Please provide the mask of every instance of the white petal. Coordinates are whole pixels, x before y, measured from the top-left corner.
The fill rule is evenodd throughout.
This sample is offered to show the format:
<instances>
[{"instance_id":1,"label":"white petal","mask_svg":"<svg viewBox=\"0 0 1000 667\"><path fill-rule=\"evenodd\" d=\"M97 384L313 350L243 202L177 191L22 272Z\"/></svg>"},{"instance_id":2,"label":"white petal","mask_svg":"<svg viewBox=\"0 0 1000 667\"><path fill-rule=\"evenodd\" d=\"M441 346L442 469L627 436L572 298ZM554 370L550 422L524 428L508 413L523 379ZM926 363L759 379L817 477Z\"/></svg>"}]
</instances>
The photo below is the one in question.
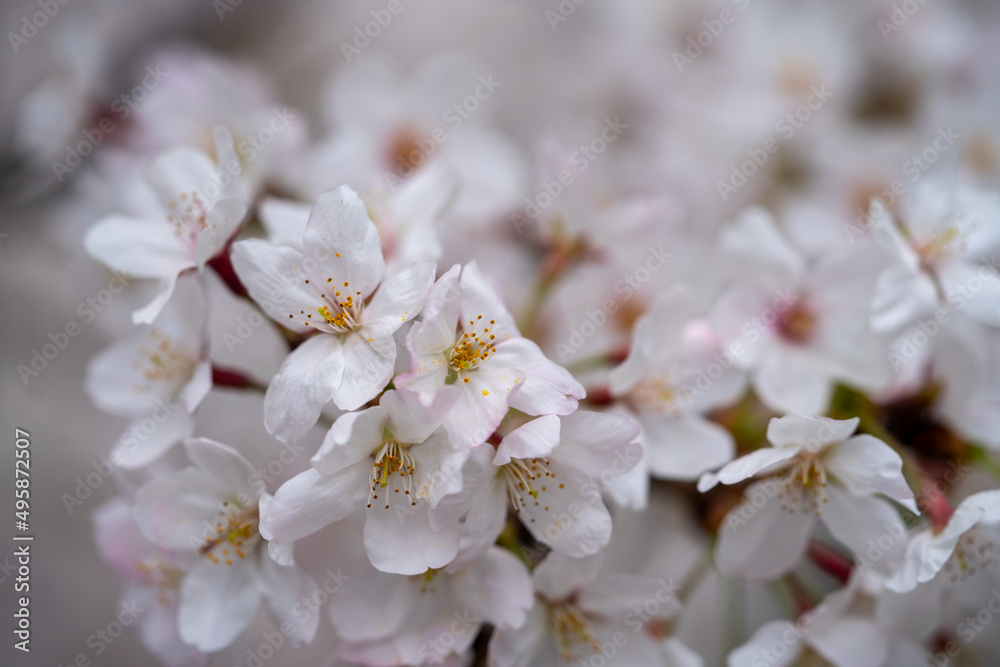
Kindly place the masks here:
<instances>
[{"instance_id":1,"label":"white petal","mask_svg":"<svg viewBox=\"0 0 1000 667\"><path fill-rule=\"evenodd\" d=\"M724 428L695 413L677 418L666 416L643 419L643 443L652 476L665 479L695 480L706 471L720 466L731 460L735 450L735 443L730 433Z\"/></svg>"},{"instance_id":2,"label":"white petal","mask_svg":"<svg viewBox=\"0 0 1000 667\"><path fill-rule=\"evenodd\" d=\"M384 275L385 269L378 232L373 222L369 219L366 206L357 193L347 186L325 192L318 197L312 209L303 238L304 254L322 261L323 267L339 284L348 283L346 287L351 294L359 290L358 300L364 300L375 290Z\"/></svg>"},{"instance_id":3,"label":"white petal","mask_svg":"<svg viewBox=\"0 0 1000 667\"><path fill-rule=\"evenodd\" d=\"M173 227L164 221L113 215L102 219L89 230L84 241L88 253L111 269L139 278L163 278L177 275L186 269L194 267L193 251L184 244L174 233Z\"/></svg>"},{"instance_id":4,"label":"white petal","mask_svg":"<svg viewBox=\"0 0 1000 667\"><path fill-rule=\"evenodd\" d=\"M783 344L779 344L764 354L756 373L752 375L753 386L766 406L780 413L803 414L817 414L825 412L832 394L833 382L825 363L817 359L807 350Z\"/></svg>"},{"instance_id":5,"label":"white petal","mask_svg":"<svg viewBox=\"0 0 1000 667\"><path fill-rule=\"evenodd\" d=\"M937 306L937 294L933 283L927 275L918 269L900 265L895 265L885 270L879 278L872 304L871 325L874 331L887 332L897 331L925 316L932 314Z\"/></svg>"},{"instance_id":6,"label":"white petal","mask_svg":"<svg viewBox=\"0 0 1000 667\"><path fill-rule=\"evenodd\" d=\"M650 365L662 360L665 352L669 352L680 337L684 327L694 314L693 299L689 290L680 286L676 286L659 296L654 304L634 325L629 355L623 363L611 371L609 376L611 391L617 396L623 395L633 388L638 382L650 372Z\"/></svg>"},{"instance_id":7,"label":"white petal","mask_svg":"<svg viewBox=\"0 0 1000 667\"><path fill-rule=\"evenodd\" d=\"M522 626L526 619L526 612L534 605L534 587L530 576L522 562L508 551L493 546L480 558L453 575L452 580L457 595L470 611L473 617L487 621L502 629L515 629Z\"/></svg>"},{"instance_id":8,"label":"white petal","mask_svg":"<svg viewBox=\"0 0 1000 667\"><path fill-rule=\"evenodd\" d=\"M805 265L805 259L785 238L770 213L763 209L755 207L742 211L734 223L720 232L719 241L723 255L741 278L754 282L766 288L787 286L800 275Z\"/></svg>"},{"instance_id":9,"label":"white petal","mask_svg":"<svg viewBox=\"0 0 1000 667\"><path fill-rule=\"evenodd\" d=\"M852 437L836 446L826 457L827 468L855 495L860 496L881 493L901 504L912 512L919 514L913 493L902 474L902 461L898 454L884 442L870 435L864 434Z\"/></svg>"},{"instance_id":10,"label":"white petal","mask_svg":"<svg viewBox=\"0 0 1000 667\"><path fill-rule=\"evenodd\" d=\"M343 347L338 337L326 334L320 334L309 339L289 354L282 366L280 373L272 381L265 396L264 416L266 429L282 442L299 439L316 423L324 406L332 400L341 382L345 361Z\"/></svg>"},{"instance_id":11,"label":"white petal","mask_svg":"<svg viewBox=\"0 0 1000 667\"><path fill-rule=\"evenodd\" d=\"M426 297L434 281L435 266L433 262L420 262L383 281L362 314L366 330L383 335L391 334L400 327L402 323L415 318L419 313Z\"/></svg>"},{"instance_id":12,"label":"white petal","mask_svg":"<svg viewBox=\"0 0 1000 667\"><path fill-rule=\"evenodd\" d=\"M146 484L136 493L133 514L145 537L154 543L164 547L181 551L196 551L209 539L215 536L215 521L222 508L222 503L230 494L207 472L194 468L189 468L159 477Z\"/></svg>"},{"instance_id":13,"label":"white petal","mask_svg":"<svg viewBox=\"0 0 1000 667\"><path fill-rule=\"evenodd\" d=\"M150 324L154 322L157 317L167 304L173 293L178 280L179 274L172 274L160 279L158 287L158 292L149 303L133 312L132 317L133 324Z\"/></svg>"},{"instance_id":14,"label":"white petal","mask_svg":"<svg viewBox=\"0 0 1000 667\"><path fill-rule=\"evenodd\" d=\"M462 299L461 306L461 322L475 321L480 316L485 320L495 320L491 327L491 333L496 335L496 340L501 342L521 337L513 318L504 305L502 300L487 277L482 272L474 260L463 268L461 276Z\"/></svg>"},{"instance_id":15,"label":"white petal","mask_svg":"<svg viewBox=\"0 0 1000 667\"><path fill-rule=\"evenodd\" d=\"M612 617L625 617L637 607L642 607L648 602L652 601L656 603L656 611L650 612L657 618L668 618L676 616L681 611L681 605L675 596L679 587L668 580L635 574L610 574L602 577L582 587L577 597L580 608L597 616Z\"/></svg>"},{"instance_id":16,"label":"white petal","mask_svg":"<svg viewBox=\"0 0 1000 667\"><path fill-rule=\"evenodd\" d=\"M729 484L736 484L752 477L762 470L769 469L777 469L777 465L794 457L799 453L799 448L794 446L784 447L765 447L754 451L727 464L717 473L705 473L698 482L698 491L704 492L712 488L718 483Z\"/></svg>"},{"instance_id":17,"label":"white petal","mask_svg":"<svg viewBox=\"0 0 1000 667\"><path fill-rule=\"evenodd\" d=\"M302 253L293 248L275 245L259 239L247 239L233 244L231 255L233 268L250 295L267 315L285 327L301 333L310 333L316 329L311 320L317 320L318 309L326 303L318 293L315 285L305 282L308 278L303 267L305 259Z\"/></svg>"},{"instance_id":18,"label":"white petal","mask_svg":"<svg viewBox=\"0 0 1000 667\"><path fill-rule=\"evenodd\" d=\"M175 404L172 411L161 408L155 409L150 416L137 419L130 424L128 429L115 445L111 454L111 461L124 469L133 469L148 465L163 455L168 449L193 433L194 429L194 422L191 416Z\"/></svg>"},{"instance_id":19,"label":"white petal","mask_svg":"<svg viewBox=\"0 0 1000 667\"><path fill-rule=\"evenodd\" d=\"M610 540L612 527L611 517L593 483L588 478L568 467L562 466L553 461L547 467L555 477L541 477L532 482L532 490L538 494L534 497L524 490L521 496L522 505L518 517L536 539L560 553L577 558L594 554Z\"/></svg>"},{"instance_id":20,"label":"white petal","mask_svg":"<svg viewBox=\"0 0 1000 667\"><path fill-rule=\"evenodd\" d=\"M554 414L565 415L577 410L578 400L586 396L582 386L567 370L548 359L535 343L525 338L515 338L498 345L490 363L517 369L524 372L526 378L517 394L511 397L511 407L531 415Z\"/></svg>"},{"instance_id":21,"label":"white petal","mask_svg":"<svg viewBox=\"0 0 1000 667\"><path fill-rule=\"evenodd\" d=\"M288 353L288 344L276 326L265 318L250 300L236 295L228 288L214 271L207 271L203 274L208 285L210 329L211 335L209 355L213 363L225 368L241 371L261 384L267 384L278 372L282 362Z\"/></svg>"},{"instance_id":22,"label":"white petal","mask_svg":"<svg viewBox=\"0 0 1000 667\"><path fill-rule=\"evenodd\" d=\"M859 617L843 617L827 627L820 628L810 633L809 642L823 657L836 667L881 667L889 655L889 640L884 630L871 620Z\"/></svg>"},{"instance_id":23,"label":"white petal","mask_svg":"<svg viewBox=\"0 0 1000 667\"><path fill-rule=\"evenodd\" d=\"M242 200L226 199L215 204L206 218L206 226L199 234L194 250L194 259L199 269L204 267L207 262L220 253L239 228L247 213L247 206Z\"/></svg>"},{"instance_id":24,"label":"white petal","mask_svg":"<svg viewBox=\"0 0 1000 667\"><path fill-rule=\"evenodd\" d=\"M267 513L261 519L268 532L280 541L294 541L311 534L361 508L367 495L370 466L364 462L346 469L336 475L324 476L314 469L304 471L283 484L276 492L267 509Z\"/></svg>"},{"instance_id":25,"label":"white petal","mask_svg":"<svg viewBox=\"0 0 1000 667\"><path fill-rule=\"evenodd\" d=\"M789 667L796 662L803 648L792 623L785 621L772 621L758 628L747 642L730 652L726 661L727 667L758 667L762 664L766 664L770 667ZM786 649L780 653L772 650L776 644Z\"/></svg>"},{"instance_id":26,"label":"white petal","mask_svg":"<svg viewBox=\"0 0 1000 667\"><path fill-rule=\"evenodd\" d=\"M258 472L244 457L231 447L206 438L191 438L184 442L189 459L197 466L212 476L220 486L236 494L245 494L254 499L259 495L255 481L260 478Z\"/></svg>"},{"instance_id":27,"label":"white petal","mask_svg":"<svg viewBox=\"0 0 1000 667\"><path fill-rule=\"evenodd\" d=\"M405 390L389 390L381 396L379 405L385 407L388 413L388 427L398 442L414 444L424 441L441 425L460 397L458 388L445 386L439 389L431 405L424 405L418 394Z\"/></svg>"},{"instance_id":28,"label":"white petal","mask_svg":"<svg viewBox=\"0 0 1000 667\"><path fill-rule=\"evenodd\" d=\"M583 558L575 558L554 552L548 554L545 558L536 568L533 573L536 590L550 600L558 600L566 598L587 584L596 580L603 561L603 554L599 553Z\"/></svg>"},{"instance_id":29,"label":"white petal","mask_svg":"<svg viewBox=\"0 0 1000 667\"><path fill-rule=\"evenodd\" d=\"M772 481L768 480L753 484L744 492L744 501L730 511L719 531L718 543L716 549L716 562L720 570L728 576L738 576L747 581L758 581L772 579L790 570L800 559L806 548L816 516L795 509L794 515L781 509L782 502Z\"/></svg>"},{"instance_id":30,"label":"white petal","mask_svg":"<svg viewBox=\"0 0 1000 667\"><path fill-rule=\"evenodd\" d=\"M455 446L477 446L486 441L507 414L509 397L520 389L524 382L525 376L519 370L503 367L487 362L477 369L468 373L463 376L469 379L469 383L463 381L454 383L461 391L460 397L446 419L444 425Z\"/></svg>"},{"instance_id":31,"label":"white petal","mask_svg":"<svg viewBox=\"0 0 1000 667\"><path fill-rule=\"evenodd\" d=\"M833 537L850 549L858 559L865 558L880 568L886 568L903 554L907 539L906 529L895 509L883 500L872 496L857 497L832 484L827 489L827 503L823 505L821 517Z\"/></svg>"},{"instance_id":32,"label":"white petal","mask_svg":"<svg viewBox=\"0 0 1000 667\"><path fill-rule=\"evenodd\" d=\"M639 428L630 418L617 414L579 410L560 419L559 448L552 454L555 459L568 464L592 477L599 477L608 470L619 476L632 468L642 459L642 448L636 442L640 432Z\"/></svg>"},{"instance_id":33,"label":"white petal","mask_svg":"<svg viewBox=\"0 0 1000 667\"><path fill-rule=\"evenodd\" d=\"M147 168L146 177L157 193L165 209L169 208L171 203L183 206L183 198L197 197L208 211L215 203L215 198L208 198L205 193L209 184L215 183L218 172L216 166L206 154L188 147L177 147L169 150L156 157Z\"/></svg>"},{"instance_id":34,"label":"white petal","mask_svg":"<svg viewBox=\"0 0 1000 667\"><path fill-rule=\"evenodd\" d=\"M560 434L560 418L554 415L546 415L530 421L507 434L500 442L493 460L493 465L500 466L509 463L512 458L524 459L541 458L546 456L559 444Z\"/></svg>"},{"instance_id":35,"label":"white petal","mask_svg":"<svg viewBox=\"0 0 1000 667\"><path fill-rule=\"evenodd\" d=\"M332 598L330 606L330 615L334 629L342 638L355 641L365 641L384 638L397 633L405 621L415 613L415 607L422 598L418 593L419 589L409 579L375 570L365 564L360 574L351 574Z\"/></svg>"},{"instance_id":36,"label":"white petal","mask_svg":"<svg viewBox=\"0 0 1000 667\"><path fill-rule=\"evenodd\" d=\"M380 405L365 410L342 414L334 423L327 433L321 447L311 460L312 465L323 475L333 475L348 467L364 461L370 461L369 457L383 444L386 424L388 416L385 408Z\"/></svg>"},{"instance_id":37,"label":"white petal","mask_svg":"<svg viewBox=\"0 0 1000 667\"><path fill-rule=\"evenodd\" d=\"M411 512L396 512L391 508L387 510L373 501L373 507L367 510L364 532L364 543L370 560L373 566L384 572L408 575L420 574L431 568L441 568L448 564L457 554L459 537L457 530L437 532L431 528L427 515L428 505L420 504ZM393 497L393 506L398 507L404 504Z\"/></svg>"},{"instance_id":38,"label":"white petal","mask_svg":"<svg viewBox=\"0 0 1000 667\"><path fill-rule=\"evenodd\" d=\"M296 648L312 641L316 634L320 620L322 607L314 610L304 605L303 601L324 599L320 594L319 588L306 572L296 565L280 565L267 556L260 558L259 574L261 587L271 616L275 626L280 628L292 647ZM291 628L291 633L285 632L285 628Z\"/></svg>"},{"instance_id":39,"label":"white petal","mask_svg":"<svg viewBox=\"0 0 1000 667\"><path fill-rule=\"evenodd\" d=\"M409 451L414 461L415 472L412 481L412 496L423 500L433 509L444 496L459 492L462 488L462 469L470 454L470 450L466 448L455 449L442 428L427 438L424 442L410 447Z\"/></svg>"},{"instance_id":40,"label":"white petal","mask_svg":"<svg viewBox=\"0 0 1000 667\"><path fill-rule=\"evenodd\" d=\"M860 420L856 418L845 420L837 420L824 417L807 417L796 415L789 415L779 418L773 418L768 424L767 438L776 447L807 447L815 453L823 446L848 440L855 431Z\"/></svg>"},{"instance_id":41,"label":"white petal","mask_svg":"<svg viewBox=\"0 0 1000 667\"><path fill-rule=\"evenodd\" d=\"M261 594L256 575L254 564L248 560L239 560L228 566L223 563L215 563L208 559L201 559L197 565L189 572L182 585L180 595L179 626L181 639L205 652L214 652L229 646L249 624L260 606Z\"/></svg>"},{"instance_id":42,"label":"white petal","mask_svg":"<svg viewBox=\"0 0 1000 667\"><path fill-rule=\"evenodd\" d=\"M367 332L363 327L360 333L349 334L343 340L343 366L342 375L333 397L334 402L341 410L356 410L383 391L390 380L394 369L396 354L396 344L391 335L382 335Z\"/></svg>"},{"instance_id":43,"label":"white petal","mask_svg":"<svg viewBox=\"0 0 1000 667\"><path fill-rule=\"evenodd\" d=\"M311 207L306 204L295 201L273 197L266 197L260 204L258 208L258 215L270 241L277 245L286 245L301 250L303 238Z\"/></svg>"}]
</instances>

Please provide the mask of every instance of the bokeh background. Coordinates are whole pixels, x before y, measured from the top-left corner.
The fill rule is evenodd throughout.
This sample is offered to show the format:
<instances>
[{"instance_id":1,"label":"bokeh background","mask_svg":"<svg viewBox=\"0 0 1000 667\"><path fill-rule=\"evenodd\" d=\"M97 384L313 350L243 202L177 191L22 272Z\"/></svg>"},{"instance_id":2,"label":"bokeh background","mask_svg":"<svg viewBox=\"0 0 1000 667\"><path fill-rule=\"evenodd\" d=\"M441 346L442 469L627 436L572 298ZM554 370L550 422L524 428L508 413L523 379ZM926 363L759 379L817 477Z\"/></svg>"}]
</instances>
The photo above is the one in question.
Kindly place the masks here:
<instances>
[{"instance_id":1,"label":"bokeh background","mask_svg":"<svg viewBox=\"0 0 1000 667\"><path fill-rule=\"evenodd\" d=\"M408 68L437 53L473 57L503 85L488 101L489 123L509 141L516 163L511 214L536 190L546 145L587 140L606 118L622 115L630 129L592 173L594 199L662 194L676 204L674 224L711 233L746 204L761 203L798 223L787 231L806 249L845 242L845 226L857 222L857 207L902 176L905 164L950 126L961 137L934 168L996 186L1000 173L1000 5L992 0L849 0L841 3L782 0L400 0L403 8L355 61L386 54ZM98 468L122 428L122 421L97 411L82 391L87 363L94 354L129 327L129 312L143 301L142 285L121 295L90 322L77 309L107 285L110 275L83 252L82 237L90 223L115 207L115 162L91 156L60 182L50 164L96 120L95 112L135 86L166 49L205 52L247 66L271 87L270 98L295 110L310 140L330 131L329 81L352 68L342 48L385 2L339 1L69 0L24 42L12 38L41 7L34 0L4 0L0 8L0 177L0 351L0 565L0 664L69 665L80 653L97 665L145 665L154 661L128 631L98 654L91 636L117 617L123 582L97 555L90 515L104 500L129 491L139 480L112 475L69 512L64 498ZM12 649L13 576L7 566L12 551L14 428L30 431L32 446L32 651L29 657ZM776 134L775 122L802 103L814 85L826 85L833 93L746 185L723 200L718 186L751 150ZM27 383L17 369L74 320L82 332ZM272 664L321 665L332 645L324 633L303 652L279 651ZM202 433L223 439L264 437L263 428L249 423L204 423ZM488 231L480 244L463 235L463 258L495 265ZM710 664L722 664L717 648L693 626L684 637ZM724 10L736 18L699 51L690 45ZM97 149L110 154L120 149L121 133ZM508 295L515 307L527 297L515 284ZM218 402L258 400L222 392ZM659 289L654 283L637 308ZM178 106L200 104L179 96ZM563 316L577 305L561 303ZM563 333L548 336L549 349Z\"/></svg>"}]
</instances>

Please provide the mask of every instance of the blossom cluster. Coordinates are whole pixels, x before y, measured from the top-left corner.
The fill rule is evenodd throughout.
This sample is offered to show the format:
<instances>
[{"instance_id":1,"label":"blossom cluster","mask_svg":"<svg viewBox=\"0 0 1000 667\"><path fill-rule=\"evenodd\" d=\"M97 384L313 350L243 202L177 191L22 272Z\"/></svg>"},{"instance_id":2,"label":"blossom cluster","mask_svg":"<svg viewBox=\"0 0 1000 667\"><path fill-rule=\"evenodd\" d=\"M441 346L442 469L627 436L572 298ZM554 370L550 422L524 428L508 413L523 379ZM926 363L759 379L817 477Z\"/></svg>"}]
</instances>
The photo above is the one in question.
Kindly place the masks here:
<instances>
[{"instance_id":1,"label":"blossom cluster","mask_svg":"<svg viewBox=\"0 0 1000 667\"><path fill-rule=\"evenodd\" d=\"M205 53L164 53L168 76L134 112L129 139L93 157L100 169L81 177L79 198L99 210L81 242L92 259L126 280L132 320L115 326L116 341L90 361L84 389L99 409L128 421L108 455L123 492L93 513L98 549L144 606L140 639L164 665L260 663L260 636L280 636L281 664L297 664L295 650L326 637L335 645L327 665L672 666L989 664L1000 652L993 617L1000 612L1000 261L1000 192L986 179L920 169L912 187L857 193L860 218L805 195L791 202L750 196L754 175L784 159L812 122L847 134L847 105L841 78L829 83L808 74L761 103L778 110L776 133L744 132L757 139L714 189L733 208L718 224L697 224L700 206L639 177L635 163L698 154L682 144L661 145L625 112L598 114L574 142L541 142L533 177L503 131L477 110L508 85L465 59L431 58L406 78L389 58L355 49L357 59L329 85L326 136L274 97L259 73ZM709 42L678 60L680 69L700 67ZM669 190L684 191L685 168L673 165ZM637 177L623 188L604 159Z\"/></svg>"}]
</instances>

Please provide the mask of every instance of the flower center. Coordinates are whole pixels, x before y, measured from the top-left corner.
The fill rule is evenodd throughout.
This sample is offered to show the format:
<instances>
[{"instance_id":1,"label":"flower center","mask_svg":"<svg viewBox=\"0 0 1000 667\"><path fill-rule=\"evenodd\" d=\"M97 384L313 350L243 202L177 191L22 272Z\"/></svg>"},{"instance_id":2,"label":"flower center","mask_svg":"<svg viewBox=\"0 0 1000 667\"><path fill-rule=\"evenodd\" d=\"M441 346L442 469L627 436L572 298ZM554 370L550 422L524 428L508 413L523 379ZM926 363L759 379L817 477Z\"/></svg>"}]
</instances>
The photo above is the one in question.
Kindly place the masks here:
<instances>
[{"instance_id":1,"label":"flower center","mask_svg":"<svg viewBox=\"0 0 1000 667\"><path fill-rule=\"evenodd\" d=\"M792 460L792 464L783 475L776 477L779 488L778 498L781 502L781 509L791 515L796 513L821 515L821 506L827 502L826 494L827 480L825 467L820 457L814 454L802 453Z\"/></svg>"},{"instance_id":2,"label":"flower center","mask_svg":"<svg viewBox=\"0 0 1000 667\"><path fill-rule=\"evenodd\" d=\"M961 232L955 224L949 224L946 228L933 234L929 239L914 244L914 249L918 256L922 267L928 272L933 273L938 264L958 254L961 241Z\"/></svg>"},{"instance_id":3,"label":"flower center","mask_svg":"<svg viewBox=\"0 0 1000 667\"><path fill-rule=\"evenodd\" d=\"M155 588L157 602L162 606L166 606L170 603L172 595L179 589L184 576L183 572L162 558L140 560L134 564L134 568L146 585Z\"/></svg>"},{"instance_id":4,"label":"flower center","mask_svg":"<svg viewBox=\"0 0 1000 667\"><path fill-rule=\"evenodd\" d=\"M214 535L206 539L198 552L217 564L224 561L226 565L233 565L234 558L243 559L253 553L262 540L259 530L259 507L255 504L246 507L236 500L230 501L223 501L221 509L214 523Z\"/></svg>"},{"instance_id":5,"label":"flower center","mask_svg":"<svg viewBox=\"0 0 1000 667\"><path fill-rule=\"evenodd\" d=\"M153 386L159 383L166 383L178 387L189 380L196 366L196 360L184 350L176 346L164 332L154 327L147 335L147 341L139 347L139 358L133 361L133 368L141 373L144 383L133 387L137 393L151 394Z\"/></svg>"},{"instance_id":6,"label":"flower center","mask_svg":"<svg viewBox=\"0 0 1000 667\"><path fill-rule=\"evenodd\" d=\"M646 377L635 386L630 393L630 397L637 407L642 412L680 416L683 412L680 399L684 398L683 393L685 389L677 387L680 379L677 374L668 370L652 376Z\"/></svg>"},{"instance_id":7,"label":"flower center","mask_svg":"<svg viewBox=\"0 0 1000 667\"><path fill-rule=\"evenodd\" d=\"M304 280L305 284L309 285L318 291L323 304L315 310L319 317L314 318L314 313L308 313L301 309L299 315L304 326L315 326L321 330L326 330L332 333L348 333L360 327L360 318L363 307L363 303L360 297L363 292L356 290L351 291L349 281L344 281L342 285L333 286L333 278L327 277L325 286L316 287L308 278ZM295 319L295 314L289 314L289 319Z\"/></svg>"},{"instance_id":8,"label":"flower center","mask_svg":"<svg viewBox=\"0 0 1000 667\"><path fill-rule=\"evenodd\" d=\"M413 128L406 127L395 132L392 137L387 147L386 156L390 167L396 170L397 175L405 177L409 175L425 162L428 157L420 146L420 142L425 139Z\"/></svg>"},{"instance_id":9,"label":"flower center","mask_svg":"<svg viewBox=\"0 0 1000 667\"><path fill-rule=\"evenodd\" d=\"M816 329L817 319L816 313L805 301L800 299L793 303L789 308L779 315L777 322L777 330L784 339L795 344L804 344L812 338Z\"/></svg>"},{"instance_id":10,"label":"flower center","mask_svg":"<svg viewBox=\"0 0 1000 667\"><path fill-rule=\"evenodd\" d=\"M416 506L412 493L413 479L416 467L415 460L408 450L408 446L400 444L394 441L387 441L375 452L370 481L371 487L367 508L372 508L372 500L378 500L380 492L384 497L385 509L389 509L392 495L402 492L404 496L409 496L409 506Z\"/></svg>"},{"instance_id":11,"label":"flower center","mask_svg":"<svg viewBox=\"0 0 1000 667\"><path fill-rule=\"evenodd\" d=\"M562 602L549 605L549 617L555 637L556 646L561 658L564 662L571 662L584 659L590 653L596 654L601 652L601 644L594 634L592 626L582 610L572 602Z\"/></svg>"},{"instance_id":12,"label":"flower center","mask_svg":"<svg viewBox=\"0 0 1000 667\"><path fill-rule=\"evenodd\" d=\"M996 546L989 536L981 534L977 535L972 530L962 535L952 555L946 563L943 569L948 575L952 583L965 580L976 575L977 572L989 569L995 570L1000 569L1000 558L997 553Z\"/></svg>"},{"instance_id":13,"label":"flower center","mask_svg":"<svg viewBox=\"0 0 1000 667\"><path fill-rule=\"evenodd\" d=\"M547 459L539 458L531 459L513 459L501 468L508 490L509 497L516 513L520 513L521 509L528 503L532 503L536 506L541 506L540 494L548 491L548 485L555 483L556 475L548 467L550 463ZM544 505L544 510L548 511L549 507ZM564 484L559 484L559 488L563 488Z\"/></svg>"},{"instance_id":14,"label":"flower center","mask_svg":"<svg viewBox=\"0 0 1000 667\"><path fill-rule=\"evenodd\" d=\"M490 327L495 324L495 320L489 320L488 325L482 320L482 315L477 315L476 320L470 320L449 355L449 363L454 371L473 370L492 356L496 349L495 334L490 332ZM482 332L477 331L478 326L482 326Z\"/></svg>"},{"instance_id":15,"label":"flower center","mask_svg":"<svg viewBox=\"0 0 1000 667\"><path fill-rule=\"evenodd\" d=\"M175 236L184 240L191 244L195 243L202 230L206 229L208 210L197 191L190 193L181 193L177 200L172 200L168 204L167 222L173 227Z\"/></svg>"}]
</instances>

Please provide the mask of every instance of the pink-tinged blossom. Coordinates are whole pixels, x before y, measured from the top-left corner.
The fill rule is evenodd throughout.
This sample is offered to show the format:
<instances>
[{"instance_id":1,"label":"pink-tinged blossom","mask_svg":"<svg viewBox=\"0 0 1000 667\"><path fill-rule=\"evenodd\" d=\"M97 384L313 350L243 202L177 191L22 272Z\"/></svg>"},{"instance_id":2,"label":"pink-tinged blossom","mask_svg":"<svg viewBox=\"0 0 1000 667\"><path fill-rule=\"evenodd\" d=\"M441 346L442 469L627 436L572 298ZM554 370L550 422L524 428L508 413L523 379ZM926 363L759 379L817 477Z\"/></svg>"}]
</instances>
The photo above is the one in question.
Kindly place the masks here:
<instances>
[{"instance_id":1,"label":"pink-tinged blossom","mask_svg":"<svg viewBox=\"0 0 1000 667\"><path fill-rule=\"evenodd\" d=\"M316 422L324 406L332 401L341 410L355 410L377 396L391 380L396 357L395 331L419 313L435 272L433 262L420 262L386 279L379 234L358 194L346 187L322 194L313 207L303 235L302 250L254 239L234 243L232 258L235 270L255 301L279 324L309 337L289 355L269 387L265 404L265 423L269 431L284 442L302 436Z\"/></svg>"},{"instance_id":2,"label":"pink-tinged blossom","mask_svg":"<svg viewBox=\"0 0 1000 667\"><path fill-rule=\"evenodd\" d=\"M427 405L443 387L453 386L458 389L459 399L443 423L455 445L475 446L484 442L494 431L510 408L532 415L571 414L586 393L570 373L547 358L535 343L521 336L512 317L488 279L474 262L460 269L457 264L444 274L431 289L421 321L414 325L407 336L407 345L411 358L412 370L396 378L396 386L416 392Z\"/></svg>"},{"instance_id":3,"label":"pink-tinged blossom","mask_svg":"<svg viewBox=\"0 0 1000 667\"><path fill-rule=\"evenodd\" d=\"M858 555L865 553L869 539L877 539L886 532L901 537L906 533L895 508L875 494L885 495L914 513L918 512L913 494L902 475L902 462L898 454L882 441L867 434L853 435L859 419L842 420L792 415L771 420L766 434L771 445L734 460L715 473L704 473L697 486L703 493L718 484L735 484L759 477L745 492L743 502L731 511L720 528L715 560L722 573L752 581L771 579L788 571L801 559L817 521L821 519L832 535ZM896 539L896 546L902 549L902 542Z\"/></svg>"}]
</instances>

